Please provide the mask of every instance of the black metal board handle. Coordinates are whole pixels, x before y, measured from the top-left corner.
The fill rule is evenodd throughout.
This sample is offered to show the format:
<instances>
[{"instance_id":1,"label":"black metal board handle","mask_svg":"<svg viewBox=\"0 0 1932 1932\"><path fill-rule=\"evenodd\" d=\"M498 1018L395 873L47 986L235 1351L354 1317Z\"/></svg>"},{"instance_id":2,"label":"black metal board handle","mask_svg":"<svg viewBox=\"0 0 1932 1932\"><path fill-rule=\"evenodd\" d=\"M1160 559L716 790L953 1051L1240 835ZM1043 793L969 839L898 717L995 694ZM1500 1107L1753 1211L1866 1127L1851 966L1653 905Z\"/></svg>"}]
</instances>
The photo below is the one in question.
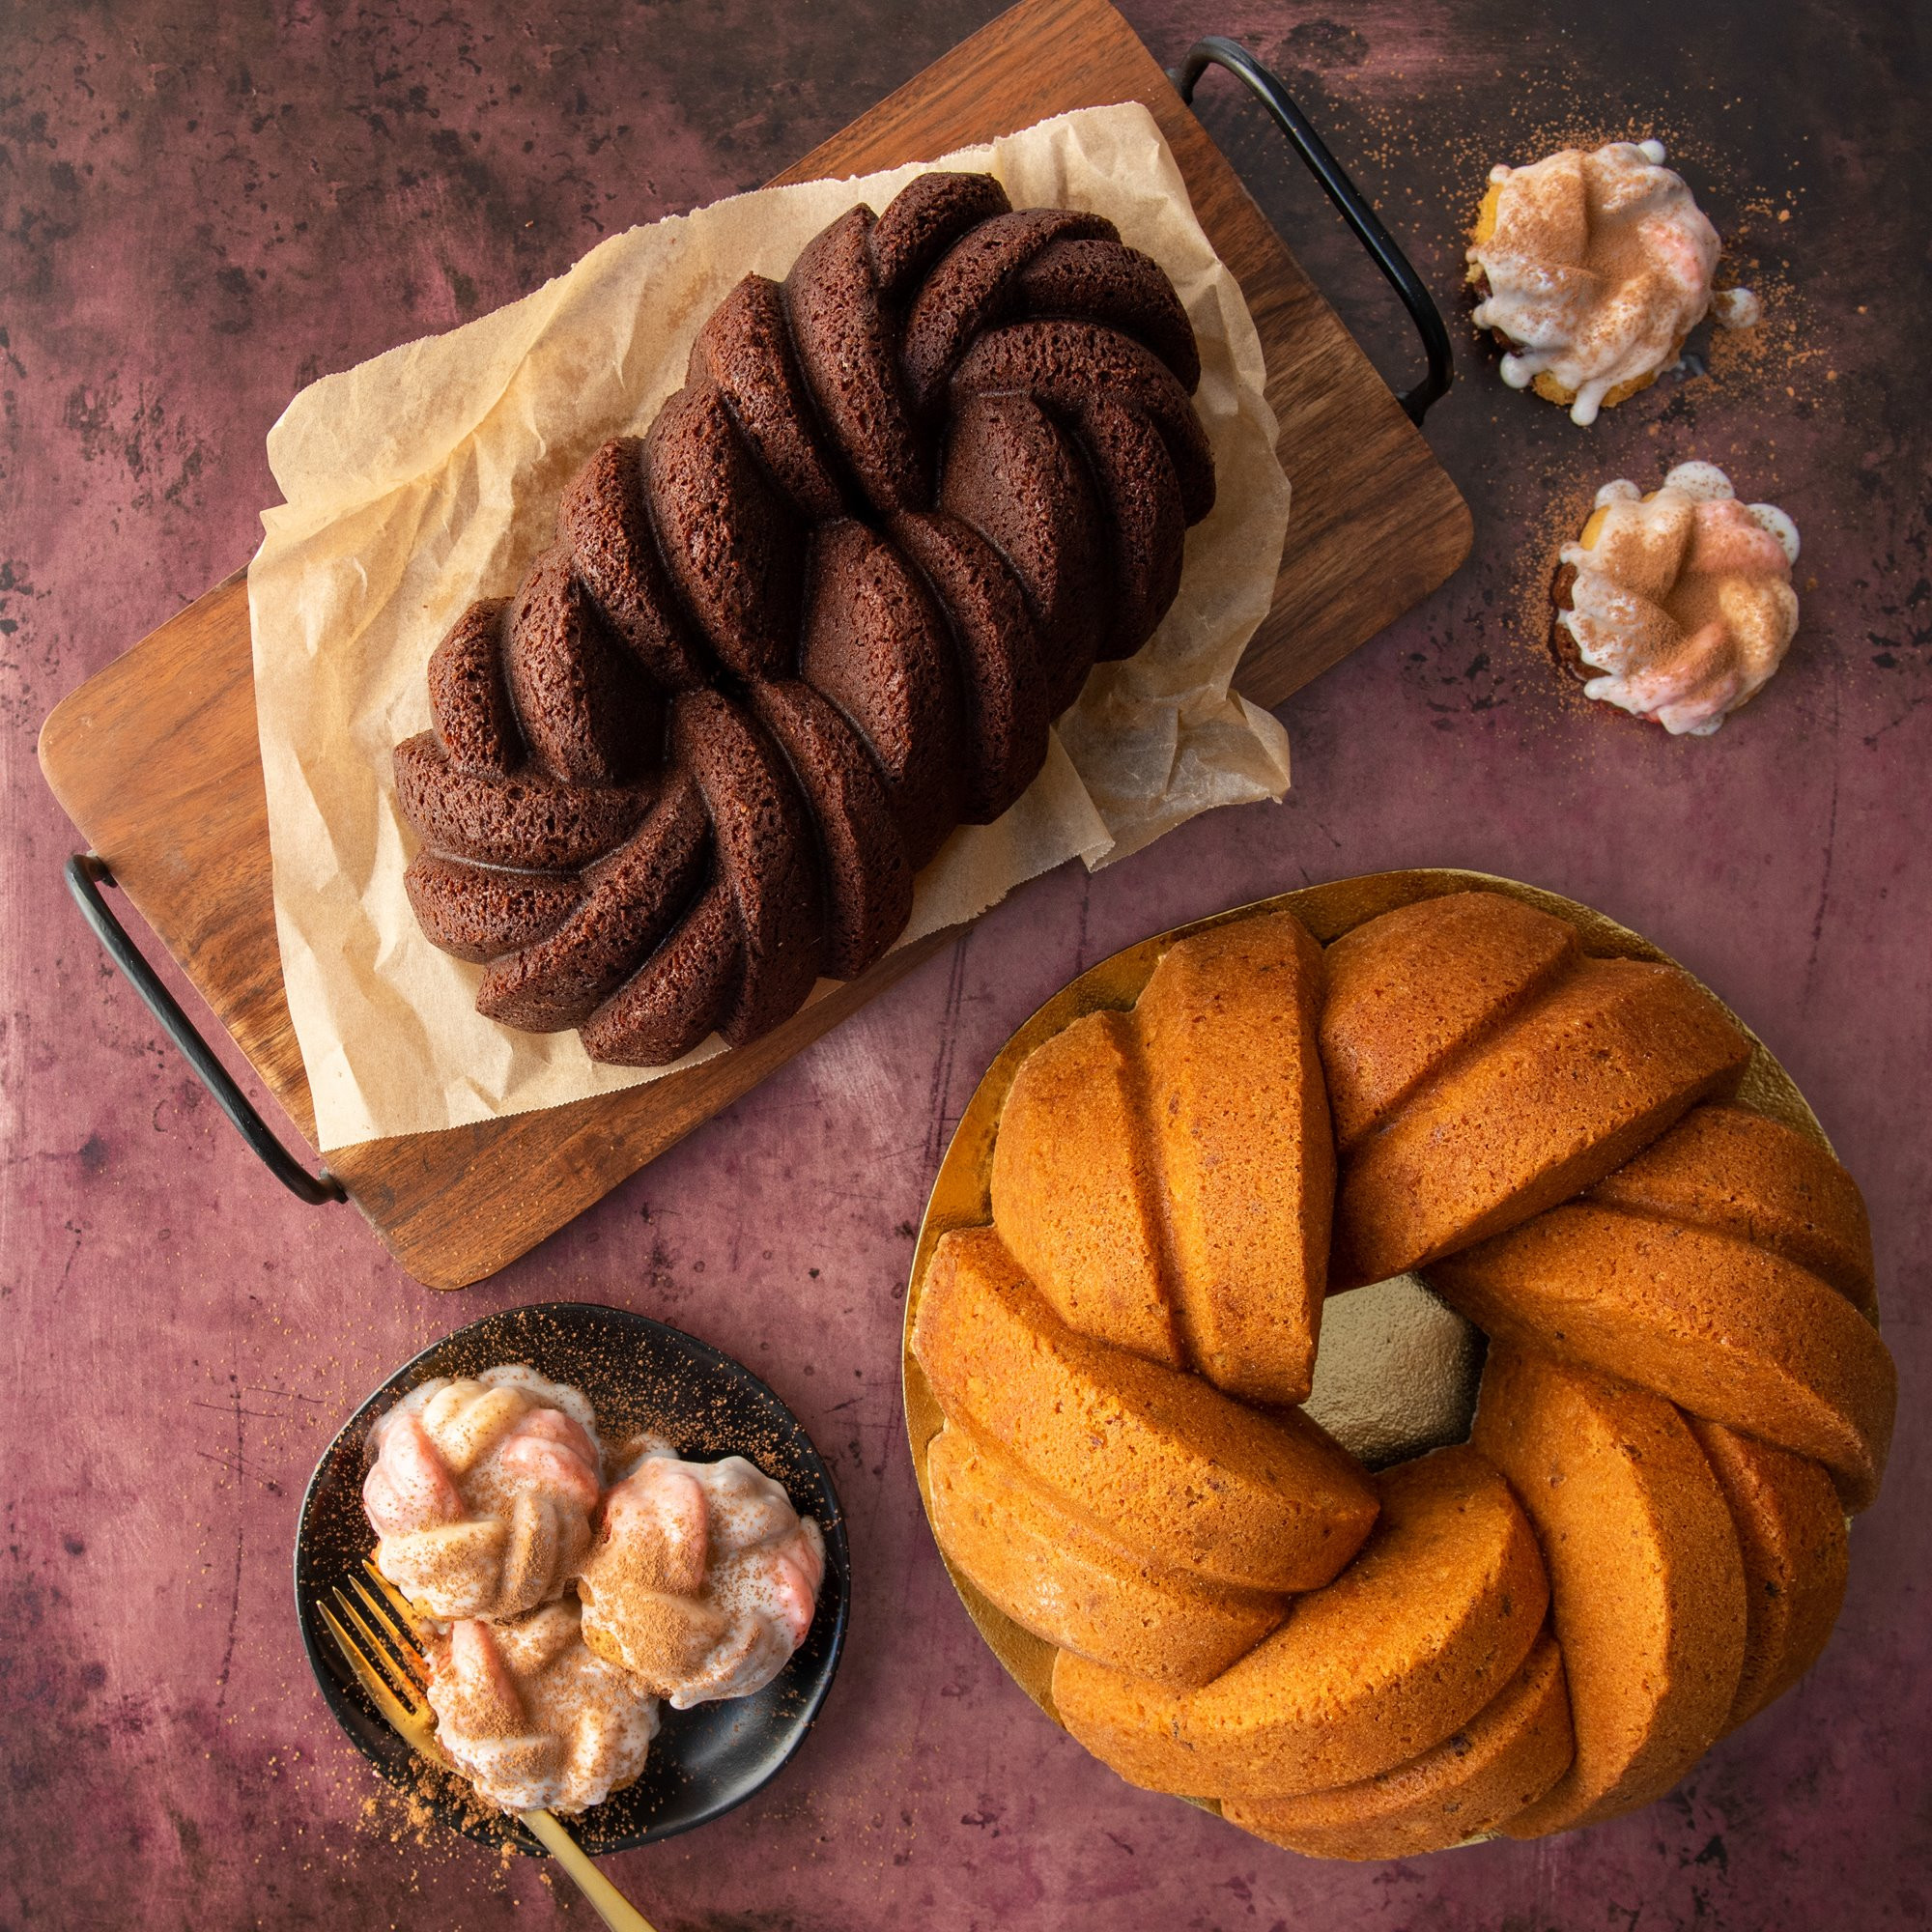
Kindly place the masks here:
<instances>
[{"instance_id":1,"label":"black metal board handle","mask_svg":"<svg viewBox=\"0 0 1932 1932\"><path fill-rule=\"evenodd\" d=\"M1239 78L1254 92L1400 298L1421 338L1428 364L1426 379L1398 399L1411 421L1420 427L1428 409L1450 389L1454 371L1451 344L1439 311L1409 261L1278 79L1239 43L1219 35L1200 39L1169 76L1184 102L1191 102L1197 83L1209 65L1222 67Z\"/></svg>"},{"instance_id":2,"label":"black metal board handle","mask_svg":"<svg viewBox=\"0 0 1932 1932\"><path fill-rule=\"evenodd\" d=\"M1450 342L1439 311L1410 263L1277 78L1240 43L1224 36L1208 36L1196 43L1170 77L1183 102L1191 102L1197 83L1209 65L1223 67L1253 90L1399 296L1421 336L1429 369L1423 382L1401 396L1401 407L1418 426L1430 407L1446 393L1454 377ZM285 1186L307 1204L346 1201L344 1186L325 1169L313 1176L287 1151L208 1046L100 896L99 886L115 883L109 867L98 854L72 855L64 870L69 887L91 929L242 1138Z\"/></svg>"},{"instance_id":3,"label":"black metal board handle","mask_svg":"<svg viewBox=\"0 0 1932 1932\"><path fill-rule=\"evenodd\" d=\"M284 1148L213 1052L116 918L98 888L115 883L108 864L98 855L90 852L71 856L64 868L68 886L93 932L237 1130L278 1180L303 1201L315 1205L348 1199L341 1182L326 1171L312 1176Z\"/></svg>"}]
</instances>

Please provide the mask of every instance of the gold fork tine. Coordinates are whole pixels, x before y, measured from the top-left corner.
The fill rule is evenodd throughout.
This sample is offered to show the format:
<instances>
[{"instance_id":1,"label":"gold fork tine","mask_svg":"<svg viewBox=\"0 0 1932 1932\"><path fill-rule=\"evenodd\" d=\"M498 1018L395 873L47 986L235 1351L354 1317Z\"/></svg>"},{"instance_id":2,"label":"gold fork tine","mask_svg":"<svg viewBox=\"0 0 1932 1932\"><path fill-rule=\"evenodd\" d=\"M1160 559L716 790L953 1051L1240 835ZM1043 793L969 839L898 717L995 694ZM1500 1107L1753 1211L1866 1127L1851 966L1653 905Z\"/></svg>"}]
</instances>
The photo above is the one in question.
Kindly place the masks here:
<instances>
[{"instance_id":1,"label":"gold fork tine","mask_svg":"<svg viewBox=\"0 0 1932 1932\"><path fill-rule=\"evenodd\" d=\"M412 1628L399 1630L394 1617L384 1604L356 1577L350 1577L350 1587L375 1619L377 1629L387 1637L416 1688L426 1685L428 1670L428 1659Z\"/></svg>"},{"instance_id":2,"label":"gold fork tine","mask_svg":"<svg viewBox=\"0 0 1932 1932\"><path fill-rule=\"evenodd\" d=\"M427 1721L421 1701L421 1687L385 1648L355 1604L340 1588L332 1592L337 1611L362 1640L360 1648L364 1661L381 1673L388 1685L393 1695L408 1708L418 1722Z\"/></svg>"},{"instance_id":3,"label":"gold fork tine","mask_svg":"<svg viewBox=\"0 0 1932 1932\"><path fill-rule=\"evenodd\" d=\"M414 1608L394 1583L382 1573L372 1558L364 1558L362 1569L399 1620L417 1640L420 1648L420 1623Z\"/></svg>"},{"instance_id":4,"label":"gold fork tine","mask_svg":"<svg viewBox=\"0 0 1932 1932\"><path fill-rule=\"evenodd\" d=\"M414 1666L424 1662L418 1624L391 1585L370 1565L382 1602L355 1577L347 1579L376 1622L374 1629L342 1587L332 1592L340 1616L318 1595L313 1606L355 1677L374 1702L380 1714L415 1752L449 1771L455 1768L437 1738ZM612 1932L653 1932L649 1923L597 1869L560 1822L546 1809L520 1813L522 1822L549 1850Z\"/></svg>"},{"instance_id":5,"label":"gold fork tine","mask_svg":"<svg viewBox=\"0 0 1932 1932\"><path fill-rule=\"evenodd\" d=\"M377 1705L379 1713L412 1747L426 1753L432 1750L440 1761L441 1750L432 1743L434 1738L416 1713L404 1704L327 1605L318 1600L315 1606L353 1675Z\"/></svg>"}]
</instances>

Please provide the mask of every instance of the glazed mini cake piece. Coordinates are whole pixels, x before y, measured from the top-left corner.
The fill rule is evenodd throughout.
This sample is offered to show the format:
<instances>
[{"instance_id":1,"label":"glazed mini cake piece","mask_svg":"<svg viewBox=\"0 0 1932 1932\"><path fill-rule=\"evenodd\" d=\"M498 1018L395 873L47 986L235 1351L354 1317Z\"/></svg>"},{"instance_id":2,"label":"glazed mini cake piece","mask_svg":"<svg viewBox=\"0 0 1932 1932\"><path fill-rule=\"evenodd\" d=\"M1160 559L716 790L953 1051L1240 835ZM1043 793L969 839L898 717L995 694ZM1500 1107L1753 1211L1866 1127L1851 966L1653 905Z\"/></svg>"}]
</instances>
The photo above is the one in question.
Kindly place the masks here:
<instances>
[{"instance_id":1,"label":"glazed mini cake piece","mask_svg":"<svg viewBox=\"0 0 1932 1932\"><path fill-rule=\"evenodd\" d=\"M798 1515L783 1489L740 1456L714 1463L686 1462L662 1443L641 1437L635 1462L606 1496L597 1542L577 1575L586 1641L596 1653L676 1709L755 1693L774 1679L802 1642L814 1615L825 1562L823 1535L815 1520Z\"/></svg>"},{"instance_id":2,"label":"glazed mini cake piece","mask_svg":"<svg viewBox=\"0 0 1932 1932\"><path fill-rule=\"evenodd\" d=\"M445 1635L431 1636L428 1700L436 1714L439 1742L483 1798L512 1814L539 1807L567 1814L584 1810L639 1777L659 1726L657 1701L625 1674L592 1653L582 1637L578 1602L568 1596L507 1623L458 1620Z\"/></svg>"},{"instance_id":3,"label":"glazed mini cake piece","mask_svg":"<svg viewBox=\"0 0 1932 1932\"><path fill-rule=\"evenodd\" d=\"M1592 153L1569 148L1524 168L1493 167L1466 254L1468 278L1482 296L1473 314L1477 327L1494 330L1509 351L1500 367L1505 383L1566 407L1579 426L1646 386L1678 360L1690 331L1713 311L1726 327L1749 327L1760 318L1759 304L1747 290L1713 291L1720 240L1680 176L1665 167L1662 144L1610 142Z\"/></svg>"},{"instance_id":4,"label":"glazed mini cake piece","mask_svg":"<svg viewBox=\"0 0 1932 1932\"><path fill-rule=\"evenodd\" d=\"M364 1508L380 1538L376 1565L428 1618L514 1617L560 1595L567 1577L589 1547L591 1519L601 1494L602 1454L590 1405L575 1388L549 1381L524 1364L495 1366L473 1378L436 1378L412 1391L374 1424L368 1441L374 1460L363 1488Z\"/></svg>"},{"instance_id":5,"label":"glazed mini cake piece","mask_svg":"<svg viewBox=\"0 0 1932 1932\"><path fill-rule=\"evenodd\" d=\"M1673 735L1710 736L1772 678L1786 655L1799 621L1799 602L1791 582L1801 541L1792 520L1774 504L1740 504L1727 475L1712 463L1689 462L1671 469L1660 489L1646 494L1623 478L1603 486L1578 539L1563 547L1555 582L1552 642L1560 662L1584 681L1584 696L1661 724Z\"/></svg>"}]
</instances>

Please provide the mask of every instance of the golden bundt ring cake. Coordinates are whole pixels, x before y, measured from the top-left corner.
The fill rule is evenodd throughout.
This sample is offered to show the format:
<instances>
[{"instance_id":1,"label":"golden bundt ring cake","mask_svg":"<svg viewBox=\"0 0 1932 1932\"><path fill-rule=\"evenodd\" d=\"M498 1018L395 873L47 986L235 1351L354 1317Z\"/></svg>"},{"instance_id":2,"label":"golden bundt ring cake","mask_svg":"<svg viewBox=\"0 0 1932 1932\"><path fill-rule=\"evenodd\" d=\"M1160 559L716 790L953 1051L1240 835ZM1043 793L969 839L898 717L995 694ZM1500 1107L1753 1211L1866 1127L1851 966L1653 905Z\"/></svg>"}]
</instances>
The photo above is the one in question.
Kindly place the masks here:
<instances>
[{"instance_id":1,"label":"golden bundt ring cake","mask_svg":"<svg viewBox=\"0 0 1932 1932\"><path fill-rule=\"evenodd\" d=\"M395 748L397 801L421 844L405 881L423 932L443 951L483 965L478 1011L526 1032L578 1030L592 1060L640 1066L673 1062L714 1033L742 1045L796 1012L820 976L849 980L876 961L907 924L915 875L958 824L992 822L1041 770L1049 732L1097 660L1126 658L1146 643L1179 588L1184 534L1213 504L1213 460L1191 400L1201 368L1192 327L1167 276L1098 216L1054 207L1014 212L991 176L934 172L916 178L880 215L856 206L809 243L782 283L749 274L698 329L686 381L642 438L607 441L565 491L555 537L510 598L473 604L428 663L433 727Z\"/></svg>"},{"instance_id":2,"label":"golden bundt ring cake","mask_svg":"<svg viewBox=\"0 0 1932 1932\"><path fill-rule=\"evenodd\" d=\"M1321 886L1143 943L1083 975L1016 1033L973 1096L936 1182L908 1293L907 1420L928 1519L968 1611L1034 1699L1127 1779L1216 1806L1242 1829L1306 1854L1370 1860L1596 1822L1659 1797L1719 1737L1795 1683L1829 1638L1846 1579L1845 1512L1869 1503L1882 1473L1894 1399L1862 1203L1790 1081L1716 999L1636 936L1575 903L1478 874L1421 871ZM1465 1445L1418 1453L1443 1436L1350 1418L1338 1443L1299 1406L1317 1389L1323 1293L1416 1270L1492 1340ZM1369 1304L1429 1311L1433 1348L1454 1316L1410 1284ZM1416 1358L1406 1334L1384 1343L1389 1362Z\"/></svg>"}]
</instances>

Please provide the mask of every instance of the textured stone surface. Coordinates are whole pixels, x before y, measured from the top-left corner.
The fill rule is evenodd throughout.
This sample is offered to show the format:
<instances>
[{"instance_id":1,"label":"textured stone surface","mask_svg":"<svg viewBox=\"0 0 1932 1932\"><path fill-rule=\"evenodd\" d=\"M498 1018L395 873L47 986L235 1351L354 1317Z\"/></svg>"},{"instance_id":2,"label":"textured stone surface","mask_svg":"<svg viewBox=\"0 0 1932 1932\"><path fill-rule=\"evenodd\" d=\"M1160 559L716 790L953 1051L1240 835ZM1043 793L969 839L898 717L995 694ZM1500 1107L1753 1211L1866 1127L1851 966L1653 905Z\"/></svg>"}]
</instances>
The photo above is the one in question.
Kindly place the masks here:
<instances>
[{"instance_id":1,"label":"textured stone surface","mask_svg":"<svg viewBox=\"0 0 1932 1932\"><path fill-rule=\"evenodd\" d=\"M0 1925L506 1926L590 1916L543 1878L403 1818L330 1723L302 1663L287 1594L299 1489L337 1420L397 1359L484 1309L563 1293L615 1300L692 1327L768 1374L827 1451L849 1507L858 1591L849 1658L818 1735L773 1790L717 1828L613 1862L662 1932L862 1932L898 1926L1550 1928L1912 1926L1928 1918L1925 1329L1931 878L1923 845L1931 743L1922 357L1925 43L1902 9L1781 0L1687 35L1681 7L1382 0L1321 15L1270 0L1234 10L1136 0L1127 11L1163 59L1202 30L1236 31L1284 71L1450 307L1463 381L1429 430L1478 512L1477 559L1431 603L1287 706L1298 784L1288 803L1200 822L1112 872L1042 883L496 1283L445 1301L402 1278L350 1209L306 1210L273 1188L110 973L57 884L71 834L37 778L33 734L55 699L248 554L270 488L262 438L300 383L522 294L615 228L758 183L912 72L992 7L851 0L421 9L394 0L225 10L133 3L13 9L0 32L0 1295L7 1377L0 1605ZM1576 1838L1362 1868L1306 1862L1118 1781L1047 1726L1002 1675L952 1599L919 1514L899 1423L897 1322L911 1234L952 1121L1006 1033L1074 971L1154 927L1308 879L1430 862L1492 867L1588 899L1652 936L1724 992L1801 1081L1869 1197L1905 1403L1886 1495L1857 1525L1845 1618L1820 1667L1655 1808ZM1456 301L1460 237L1492 158L1527 159L1554 136L1659 132L1730 235L1743 225L1774 311L1758 350L1699 382L1667 381L1589 431L1501 386ZM1677 743L1561 694L1523 616L1560 533L1601 480L1707 456L1799 521L1805 618L1787 669L1712 743ZM1383 294L1267 130L1215 79L1207 114L1278 223L1399 380L1411 358Z\"/></svg>"}]
</instances>

